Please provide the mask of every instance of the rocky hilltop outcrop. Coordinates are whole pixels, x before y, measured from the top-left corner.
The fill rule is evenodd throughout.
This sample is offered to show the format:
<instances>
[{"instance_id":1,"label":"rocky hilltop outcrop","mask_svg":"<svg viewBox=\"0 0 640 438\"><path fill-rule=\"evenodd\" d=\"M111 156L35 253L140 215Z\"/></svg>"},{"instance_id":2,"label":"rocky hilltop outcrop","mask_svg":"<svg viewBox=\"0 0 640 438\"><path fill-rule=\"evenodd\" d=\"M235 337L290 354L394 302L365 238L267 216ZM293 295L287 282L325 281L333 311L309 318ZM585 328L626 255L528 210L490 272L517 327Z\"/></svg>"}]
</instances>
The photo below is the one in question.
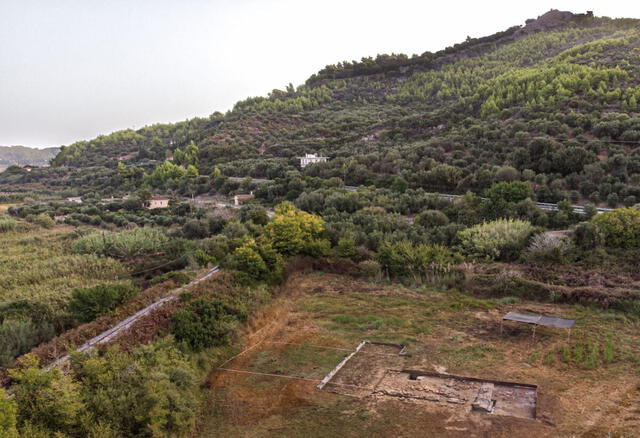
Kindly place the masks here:
<instances>
[{"instance_id":1,"label":"rocky hilltop outcrop","mask_svg":"<svg viewBox=\"0 0 640 438\"><path fill-rule=\"evenodd\" d=\"M586 14L577 14L567 11L563 11L552 9L551 10L540 16L536 19L531 19L527 20L525 26L516 32L516 36L522 36L539 32L548 31L558 27L560 27L578 19L590 16L593 14L589 12Z\"/></svg>"}]
</instances>

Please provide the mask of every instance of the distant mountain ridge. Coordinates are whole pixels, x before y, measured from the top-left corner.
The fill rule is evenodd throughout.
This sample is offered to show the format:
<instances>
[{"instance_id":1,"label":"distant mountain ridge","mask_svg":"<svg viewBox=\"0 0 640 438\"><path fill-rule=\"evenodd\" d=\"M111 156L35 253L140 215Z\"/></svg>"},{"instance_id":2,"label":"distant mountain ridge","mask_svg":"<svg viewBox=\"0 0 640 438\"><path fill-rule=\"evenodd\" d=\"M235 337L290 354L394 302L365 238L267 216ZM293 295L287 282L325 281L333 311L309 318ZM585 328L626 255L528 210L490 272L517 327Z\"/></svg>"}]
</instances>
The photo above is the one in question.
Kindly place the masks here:
<instances>
[{"instance_id":1,"label":"distant mountain ridge","mask_svg":"<svg viewBox=\"0 0 640 438\"><path fill-rule=\"evenodd\" d=\"M39 166L48 165L49 161L57 155L60 150L58 147L53 147L41 149L33 148L22 146L0 146L0 169L6 168L12 165L24 166L27 165Z\"/></svg>"}]
</instances>

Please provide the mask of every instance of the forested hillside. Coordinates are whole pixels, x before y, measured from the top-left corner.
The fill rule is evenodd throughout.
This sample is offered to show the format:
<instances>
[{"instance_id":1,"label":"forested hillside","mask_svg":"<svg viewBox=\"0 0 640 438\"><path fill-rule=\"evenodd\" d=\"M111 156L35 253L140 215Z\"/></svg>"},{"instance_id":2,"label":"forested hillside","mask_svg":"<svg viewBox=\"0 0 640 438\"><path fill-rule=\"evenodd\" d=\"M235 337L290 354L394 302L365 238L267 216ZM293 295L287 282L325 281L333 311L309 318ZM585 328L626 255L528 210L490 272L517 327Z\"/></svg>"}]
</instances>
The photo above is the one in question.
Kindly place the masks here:
<instances>
[{"instance_id":1,"label":"forested hillside","mask_svg":"<svg viewBox=\"0 0 640 438\"><path fill-rule=\"evenodd\" d=\"M156 190L190 193L210 190L208 179L216 168L225 176L292 177L291 171L299 171L296 157L306 152L317 152L331 157L329 163L307 167L300 176L340 178L344 184L389 187L397 180L411 188L461 193L469 191L480 193L497 181L528 180L539 201L555 202L567 198L575 202L631 206L640 200L639 174L640 170L640 117L637 110L640 97L640 33L637 20L601 18L552 10L522 27L517 26L491 36L467 41L441 51L418 56L384 55L325 67L300 87L274 91L266 97L250 98L237 103L231 112L174 124L154 125L137 131L127 130L66 146L54 160L54 169L28 175L15 170L0 177L0 183L41 182L51 186L78 186L104 192L147 185ZM190 143L194 158L162 163L178 149L180 156Z\"/></svg>"}]
</instances>

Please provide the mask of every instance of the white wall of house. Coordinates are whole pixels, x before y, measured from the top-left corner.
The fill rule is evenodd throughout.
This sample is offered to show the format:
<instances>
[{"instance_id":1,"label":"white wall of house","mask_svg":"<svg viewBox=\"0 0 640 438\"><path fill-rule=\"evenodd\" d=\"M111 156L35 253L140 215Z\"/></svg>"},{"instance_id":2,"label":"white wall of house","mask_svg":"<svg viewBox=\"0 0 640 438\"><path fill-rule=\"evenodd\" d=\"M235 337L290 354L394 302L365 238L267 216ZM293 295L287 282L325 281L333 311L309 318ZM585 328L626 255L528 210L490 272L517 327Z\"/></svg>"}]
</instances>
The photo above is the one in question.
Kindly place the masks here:
<instances>
[{"instance_id":1,"label":"white wall of house","mask_svg":"<svg viewBox=\"0 0 640 438\"><path fill-rule=\"evenodd\" d=\"M162 208L168 208L169 206L169 200L165 199L159 200L153 200L153 199L149 201L149 209Z\"/></svg>"},{"instance_id":2,"label":"white wall of house","mask_svg":"<svg viewBox=\"0 0 640 438\"><path fill-rule=\"evenodd\" d=\"M317 154L305 154L305 156L303 157L299 157L300 159L300 164L302 168L303 168L310 164L317 163L325 162L329 159L327 158L329 157L317 156Z\"/></svg>"}]
</instances>

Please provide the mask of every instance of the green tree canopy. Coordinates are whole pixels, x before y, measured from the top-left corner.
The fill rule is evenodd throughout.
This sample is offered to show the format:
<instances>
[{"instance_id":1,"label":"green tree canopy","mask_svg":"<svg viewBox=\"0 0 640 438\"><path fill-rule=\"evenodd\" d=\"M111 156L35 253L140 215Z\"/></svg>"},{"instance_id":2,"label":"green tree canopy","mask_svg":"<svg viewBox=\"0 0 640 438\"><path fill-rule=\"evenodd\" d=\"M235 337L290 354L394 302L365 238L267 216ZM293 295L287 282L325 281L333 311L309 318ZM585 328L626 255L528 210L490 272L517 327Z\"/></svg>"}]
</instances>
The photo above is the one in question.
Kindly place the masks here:
<instances>
[{"instance_id":1,"label":"green tree canopy","mask_svg":"<svg viewBox=\"0 0 640 438\"><path fill-rule=\"evenodd\" d=\"M10 370L10 376L17 382L14 386L15 401L19 410L19 422L31 424L52 432L66 432L78 430L81 415L85 408L77 382L73 381L70 376L62 372L57 368L46 370L40 368L38 360L34 356L28 355L21 360L21 367Z\"/></svg>"},{"instance_id":2,"label":"green tree canopy","mask_svg":"<svg viewBox=\"0 0 640 438\"><path fill-rule=\"evenodd\" d=\"M604 235L606 244L611 247L632 248L636 248L640 247L640 210L632 208L622 208L600 214L594 217L592 221Z\"/></svg>"},{"instance_id":3,"label":"green tree canopy","mask_svg":"<svg viewBox=\"0 0 640 438\"><path fill-rule=\"evenodd\" d=\"M294 255L298 254L315 255L323 254L330 246L330 242L323 237L325 227L324 220L318 216L299 210L291 202L284 202L275 207L275 216L273 220L265 226L265 233L275 249L285 255Z\"/></svg>"}]
</instances>

